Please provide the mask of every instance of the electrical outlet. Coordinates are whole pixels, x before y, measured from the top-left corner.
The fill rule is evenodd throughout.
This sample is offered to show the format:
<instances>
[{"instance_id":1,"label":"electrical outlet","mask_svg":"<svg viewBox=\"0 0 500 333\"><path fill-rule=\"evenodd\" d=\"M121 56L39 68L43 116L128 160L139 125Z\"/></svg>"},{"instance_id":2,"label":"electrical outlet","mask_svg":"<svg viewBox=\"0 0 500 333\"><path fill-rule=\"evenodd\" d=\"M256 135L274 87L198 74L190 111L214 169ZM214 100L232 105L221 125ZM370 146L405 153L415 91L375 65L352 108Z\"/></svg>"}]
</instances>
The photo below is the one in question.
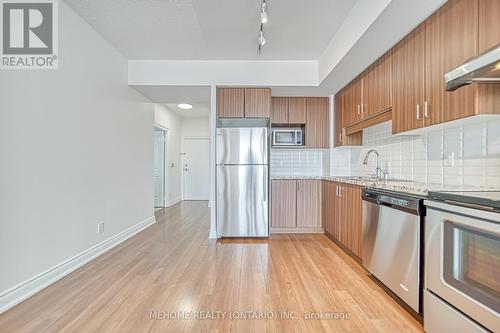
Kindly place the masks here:
<instances>
[{"instance_id":1,"label":"electrical outlet","mask_svg":"<svg viewBox=\"0 0 500 333\"><path fill-rule=\"evenodd\" d=\"M97 228L97 234L100 234L104 232L104 222L100 222L102 223L98 223Z\"/></svg>"}]
</instances>

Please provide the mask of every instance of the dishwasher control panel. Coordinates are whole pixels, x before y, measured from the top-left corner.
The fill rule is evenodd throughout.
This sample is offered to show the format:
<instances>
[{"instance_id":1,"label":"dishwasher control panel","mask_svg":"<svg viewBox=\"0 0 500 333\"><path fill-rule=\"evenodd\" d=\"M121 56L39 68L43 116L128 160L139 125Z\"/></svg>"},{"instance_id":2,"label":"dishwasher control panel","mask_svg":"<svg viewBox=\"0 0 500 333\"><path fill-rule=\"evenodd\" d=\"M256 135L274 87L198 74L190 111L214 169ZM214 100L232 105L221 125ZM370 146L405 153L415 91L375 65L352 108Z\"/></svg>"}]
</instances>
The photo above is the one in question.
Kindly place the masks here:
<instances>
[{"instance_id":1,"label":"dishwasher control panel","mask_svg":"<svg viewBox=\"0 0 500 333\"><path fill-rule=\"evenodd\" d=\"M422 211L422 199L417 197L413 197L402 194L382 191L368 188L363 190L362 196L363 200L370 201L376 204L383 205L388 205L394 208L399 209L397 208L407 211L411 211L415 214L419 215Z\"/></svg>"}]
</instances>

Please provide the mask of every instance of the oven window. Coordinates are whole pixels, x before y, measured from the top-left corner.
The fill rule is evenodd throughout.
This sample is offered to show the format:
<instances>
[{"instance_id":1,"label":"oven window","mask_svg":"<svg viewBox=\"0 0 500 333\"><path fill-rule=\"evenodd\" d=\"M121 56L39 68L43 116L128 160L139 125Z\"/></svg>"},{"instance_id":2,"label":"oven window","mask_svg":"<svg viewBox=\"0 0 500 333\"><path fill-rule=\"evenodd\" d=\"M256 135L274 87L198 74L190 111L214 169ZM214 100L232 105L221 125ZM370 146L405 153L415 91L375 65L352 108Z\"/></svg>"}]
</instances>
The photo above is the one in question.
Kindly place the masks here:
<instances>
[{"instance_id":1,"label":"oven window","mask_svg":"<svg viewBox=\"0 0 500 333\"><path fill-rule=\"evenodd\" d=\"M500 312L500 237L460 225L456 224L451 221L444 221L444 249L443 253L444 261L443 266L444 280L449 284L475 300L497 312Z\"/></svg>"},{"instance_id":2,"label":"oven window","mask_svg":"<svg viewBox=\"0 0 500 333\"><path fill-rule=\"evenodd\" d=\"M280 144L293 144L295 140L295 132L291 131L276 131L275 134L275 143Z\"/></svg>"}]
</instances>

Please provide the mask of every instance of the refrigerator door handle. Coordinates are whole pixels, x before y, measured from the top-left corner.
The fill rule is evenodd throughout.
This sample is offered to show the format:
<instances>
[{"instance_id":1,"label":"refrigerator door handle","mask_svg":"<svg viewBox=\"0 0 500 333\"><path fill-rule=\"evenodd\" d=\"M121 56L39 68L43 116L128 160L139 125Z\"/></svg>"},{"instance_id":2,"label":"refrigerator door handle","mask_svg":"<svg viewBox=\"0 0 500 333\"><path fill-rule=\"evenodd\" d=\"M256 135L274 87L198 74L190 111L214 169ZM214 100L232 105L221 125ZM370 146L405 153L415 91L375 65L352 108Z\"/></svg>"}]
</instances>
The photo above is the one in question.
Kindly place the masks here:
<instances>
[{"instance_id":1,"label":"refrigerator door handle","mask_svg":"<svg viewBox=\"0 0 500 333\"><path fill-rule=\"evenodd\" d=\"M263 178L262 176L263 180L263 189L264 193L263 194L263 202L267 202L267 191L268 193L267 187L267 183L268 181L267 176L266 174Z\"/></svg>"}]
</instances>

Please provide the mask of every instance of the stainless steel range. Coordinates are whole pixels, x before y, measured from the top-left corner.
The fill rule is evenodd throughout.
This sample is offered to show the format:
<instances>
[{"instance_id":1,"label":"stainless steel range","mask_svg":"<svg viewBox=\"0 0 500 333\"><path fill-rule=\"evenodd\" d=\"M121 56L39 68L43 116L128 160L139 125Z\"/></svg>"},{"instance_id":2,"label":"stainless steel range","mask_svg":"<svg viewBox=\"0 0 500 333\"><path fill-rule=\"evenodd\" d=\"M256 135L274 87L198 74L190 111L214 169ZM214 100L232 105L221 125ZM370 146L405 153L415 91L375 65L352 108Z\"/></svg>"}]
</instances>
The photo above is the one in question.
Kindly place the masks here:
<instances>
[{"instance_id":1,"label":"stainless steel range","mask_svg":"<svg viewBox=\"0 0 500 333\"><path fill-rule=\"evenodd\" d=\"M500 332L500 192L431 192L429 196L431 200L424 201L428 208L425 237L425 253L426 261L425 274L426 280L424 296L424 327L428 333L454 332Z\"/></svg>"}]
</instances>

